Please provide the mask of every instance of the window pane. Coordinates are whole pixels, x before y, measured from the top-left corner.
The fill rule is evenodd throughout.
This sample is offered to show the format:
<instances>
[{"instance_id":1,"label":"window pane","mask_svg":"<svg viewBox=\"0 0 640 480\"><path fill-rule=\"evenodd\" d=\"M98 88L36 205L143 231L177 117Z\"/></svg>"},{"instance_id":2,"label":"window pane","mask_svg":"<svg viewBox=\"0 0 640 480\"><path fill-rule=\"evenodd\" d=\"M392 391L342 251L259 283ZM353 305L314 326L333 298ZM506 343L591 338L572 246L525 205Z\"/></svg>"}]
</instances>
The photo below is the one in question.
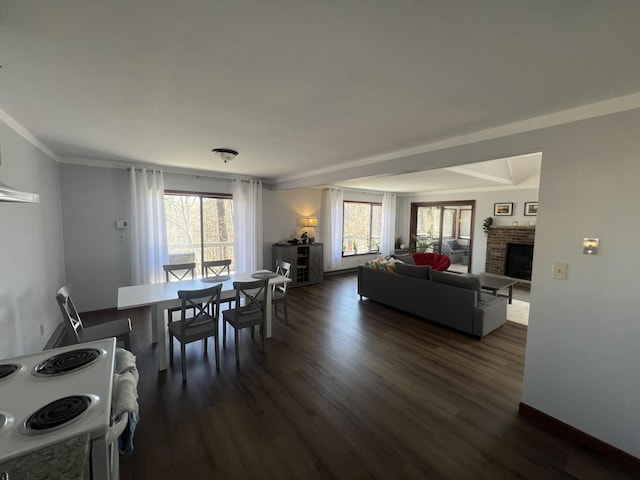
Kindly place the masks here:
<instances>
[{"instance_id":1,"label":"window pane","mask_svg":"<svg viewBox=\"0 0 640 480\"><path fill-rule=\"evenodd\" d=\"M209 260L232 259L231 270L235 271L234 258L234 237L233 214L233 204L231 199L215 198L204 197L203 200L203 229L204 251L204 260Z\"/></svg>"},{"instance_id":2,"label":"window pane","mask_svg":"<svg viewBox=\"0 0 640 480\"><path fill-rule=\"evenodd\" d=\"M358 253L366 253L378 250L381 233L381 205L377 204L360 202L344 202L343 239L343 255L352 255Z\"/></svg>"},{"instance_id":3,"label":"window pane","mask_svg":"<svg viewBox=\"0 0 640 480\"><path fill-rule=\"evenodd\" d=\"M198 196L180 195L165 195L166 224L167 230L167 238L170 263L183 263L196 261L199 256L200 238L200 206Z\"/></svg>"},{"instance_id":4,"label":"window pane","mask_svg":"<svg viewBox=\"0 0 640 480\"><path fill-rule=\"evenodd\" d=\"M168 249L170 263L177 263L196 262L196 273L201 273L202 260L214 260L230 258L232 260L231 269L234 270L233 202L228 198L215 198L193 194L166 194L165 200ZM201 217L201 204L202 206L202 220Z\"/></svg>"}]
</instances>

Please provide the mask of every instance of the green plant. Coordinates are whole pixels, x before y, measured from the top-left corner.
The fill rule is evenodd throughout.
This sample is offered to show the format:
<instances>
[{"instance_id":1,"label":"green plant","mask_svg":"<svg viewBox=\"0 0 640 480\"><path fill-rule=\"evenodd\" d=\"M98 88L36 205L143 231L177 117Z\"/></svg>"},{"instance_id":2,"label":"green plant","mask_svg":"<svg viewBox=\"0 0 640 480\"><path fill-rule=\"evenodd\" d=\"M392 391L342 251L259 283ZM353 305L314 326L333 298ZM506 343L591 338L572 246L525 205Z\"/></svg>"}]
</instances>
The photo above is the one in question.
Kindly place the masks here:
<instances>
[{"instance_id":1,"label":"green plant","mask_svg":"<svg viewBox=\"0 0 640 480\"><path fill-rule=\"evenodd\" d=\"M493 218L492 217L488 217L484 219L483 224L483 230L486 235L488 235L488 233L493 222Z\"/></svg>"}]
</instances>

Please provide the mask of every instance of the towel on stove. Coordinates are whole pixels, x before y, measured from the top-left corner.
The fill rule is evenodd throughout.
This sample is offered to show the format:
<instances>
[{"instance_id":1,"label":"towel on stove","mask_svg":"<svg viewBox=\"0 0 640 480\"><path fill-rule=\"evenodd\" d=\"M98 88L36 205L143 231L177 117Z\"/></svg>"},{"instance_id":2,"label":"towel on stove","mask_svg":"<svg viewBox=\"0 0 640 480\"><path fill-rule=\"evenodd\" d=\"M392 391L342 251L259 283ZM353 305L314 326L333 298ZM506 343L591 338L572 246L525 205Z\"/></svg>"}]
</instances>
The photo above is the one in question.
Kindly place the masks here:
<instances>
[{"instance_id":1,"label":"towel on stove","mask_svg":"<svg viewBox=\"0 0 640 480\"><path fill-rule=\"evenodd\" d=\"M115 372L113 378L112 405L112 422L115 422L123 414L128 415L128 423L124 430L118 439L118 445L120 453L129 454L133 453L133 438L136 426L139 420L139 410L137 388L139 377L135 362L135 356L125 349L116 348L115 365Z\"/></svg>"}]
</instances>

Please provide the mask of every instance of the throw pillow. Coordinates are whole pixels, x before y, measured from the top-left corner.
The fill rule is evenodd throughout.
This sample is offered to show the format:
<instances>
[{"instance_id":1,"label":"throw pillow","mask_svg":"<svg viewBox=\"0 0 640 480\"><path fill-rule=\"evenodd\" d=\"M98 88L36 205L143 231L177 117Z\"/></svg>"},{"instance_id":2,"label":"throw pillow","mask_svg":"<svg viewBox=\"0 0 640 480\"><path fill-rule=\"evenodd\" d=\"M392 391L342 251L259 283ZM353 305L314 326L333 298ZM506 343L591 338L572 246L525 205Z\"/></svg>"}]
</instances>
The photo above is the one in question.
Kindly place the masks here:
<instances>
[{"instance_id":1,"label":"throw pillow","mask_svg":"<svg viewBox=\"0 0 640 480\"><path fill-rule=\"evenodd\" d=\"M422 266L406 264L398 262L395 266L395 271L397 274L409 276L427 280L431 280L431 272L432 270L431 266L425 265Z\"/></svg>"}]
</instances>

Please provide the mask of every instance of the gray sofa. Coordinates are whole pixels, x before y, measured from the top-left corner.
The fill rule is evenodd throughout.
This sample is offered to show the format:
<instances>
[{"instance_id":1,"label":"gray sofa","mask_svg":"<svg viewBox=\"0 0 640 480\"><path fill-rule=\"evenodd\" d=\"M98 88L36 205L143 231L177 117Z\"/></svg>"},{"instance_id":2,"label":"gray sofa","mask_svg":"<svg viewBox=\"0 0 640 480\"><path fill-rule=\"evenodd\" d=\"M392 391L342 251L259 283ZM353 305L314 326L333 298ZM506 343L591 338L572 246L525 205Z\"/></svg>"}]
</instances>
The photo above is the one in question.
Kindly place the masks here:
<instances>
[{"instance_id":1,"label":"gray sofa","mask_svg":"<svg viewBox=\"0 0 640 480\"><path fill-rule=\"evenodd\" d=\"M395 266L395 272L385 270L369 266L358 266L358 294L369 299L480 338L495 330L506 322L507 299L481 291L479 279L453 273L432 271L428 266L409 265L398 262Z\"/></svg>"}]
</instances>

